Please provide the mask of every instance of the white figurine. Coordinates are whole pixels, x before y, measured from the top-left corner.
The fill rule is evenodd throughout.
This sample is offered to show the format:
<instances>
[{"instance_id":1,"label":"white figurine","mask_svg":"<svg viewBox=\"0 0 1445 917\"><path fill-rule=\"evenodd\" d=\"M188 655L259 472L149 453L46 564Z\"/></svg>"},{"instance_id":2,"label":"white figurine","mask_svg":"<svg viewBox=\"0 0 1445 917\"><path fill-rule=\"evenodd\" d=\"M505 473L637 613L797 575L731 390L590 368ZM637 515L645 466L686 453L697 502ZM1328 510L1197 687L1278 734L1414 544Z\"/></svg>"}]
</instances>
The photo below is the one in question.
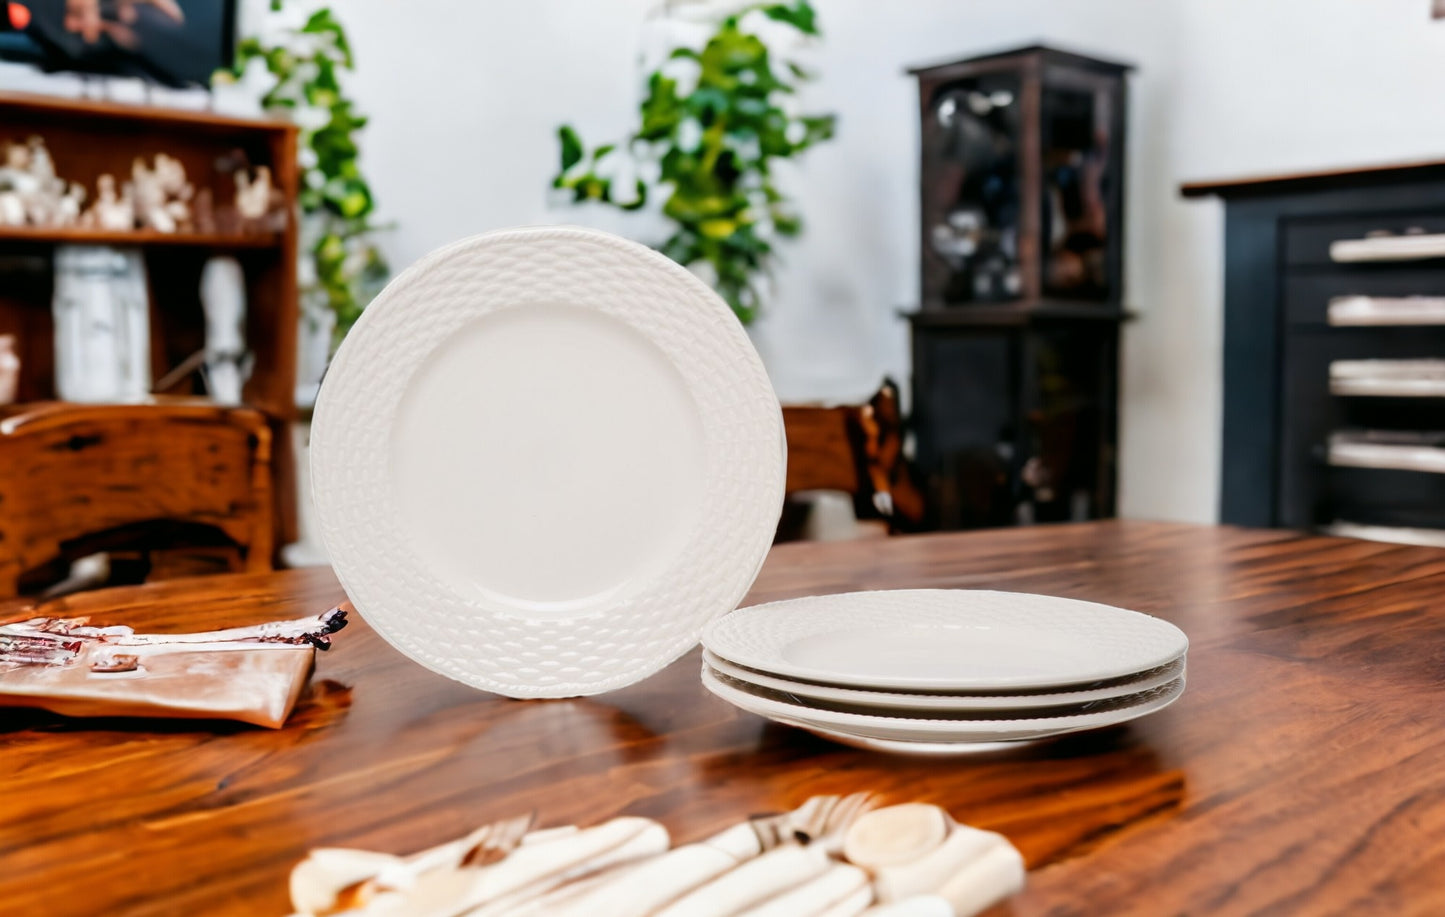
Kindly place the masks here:
<instances>
[{"instance_id":1,"label":"white figurine","mask_svg":"<svg viewBox=\"0 0 1445 917\"><path fill-rule=\"evenodd\" d=\"M38 136L31 136L27 142L31 174L43 185L53 185L58 181L53 159L50 154L42 138Z\"/></svg>"},{"instance_id":2,"label":"white figurine","mask_svg":"<svg viewBox=\"0 0 1445 917\"><path fill-rule=\"evenodd\" d=\"M204 376L210 396L219 404L236 405L242 403L242 388L252 369L253 357L247 350L244 335L245 303L245 283L241 266L233 257L213 257L204 266L201 278L200 295L206 322Z\"/></svg>"},{"instance_id":3,"label":"white figurine","mask_svg":"<svg viewBox=\"0 0 1445 917\"><path fill-rule=\"evenodd\" d=\"M143 227L166 233L173 233L187 226L190 220L189 202L194 190L186 180L184 167L179 161L162 153L156 155L154 167L149 169L139 157L132 164L132 183L135 195L135 220Z\"/></svg>"},{"instance_id":4,"label":"white figurine","mask_svg":"<svg viewBox=\"0 0 1445 917\"><path fill-rule=\"evenodd\" d=\"M40 182L31 172L31 150L23 144L9 143L4 146L3 162L0 166L0 225L23 226L29 222L30 202L40 191Z\"/></svg>"},{"instance_id":5,"label":"white figurine","mask_svg":"<svg viewBox=\"0 0 1445 917\"><path fill-rule=\"evenodd\" d=\"M97 198L83 218L84 225L93 228L117 231L134 229L135 224L134 188L127 182L122 193L118 193L115 178L108 174L103 174L97 180Z\"/></svg>"},{"instance_id":6,"label":"white figurine","mask_svg":"<svg viewBox=\"0 0 1445 917\"><path fill-rule=\"evenodd\" d=\"M29 174L31 152L28 146L17 143L7 143L5 149L5 160L3 168Z\"/></svg>"},{"instance_id":7,"label":"white figurine","mask_svg":"<svg viewBox=\"0 0 1445 917\"><path fill-rule=\"evenodd\" d=\"M65 182L57 177L53 161L41 137L31 136L25 144L13 143L7 144L4 149L3 163L0 167L0 194L8 195L0 221L7 225L23 225L46 226L54 223L55 213L65 190ZM21 208L21 215L17 218L16 201Z\"/></svg>"},{"instance_id":8,"label":"white figurine","mask_svg":"<svg viewBox=\"0 0 1445 917\"><path fill-rule=\"evenodd\" d=\"M235 207L238 214L244 221L259 221L265 218L270 210L273 192L271 171L268 166L262 165L257 167L254 180L245 170L238 171L235 175L236 188Z\"/></svg>"},{"instance_id":9,"label":"white figurine","mask_svg":"<svg viewBox=\"0 0 1445 917\"><path fill-rule=\"evenodd\" d=\"M179 227L188 228L191 223L191 209L190 202L194 194L194 187L188 182L184 166L179 160L160 152L155 159L154 173L165 198L164 207L171 218Z\"/></svg>"},{"instance_id":10,"label":"white figurine","mask_svg":"<svg viewBox=\"0 0 1445 917\"><path fill-rule=\"evenodd\" d=\"M12 404L16 400L21 366L20 358L16 352L16 339L14 335L0 335L0 405Z\"/></svg>"},{"instance_id":11,"label":"white figurine","mask_svg":"<svg viewBox=\"0 0 1445 917\"><path fill-rule=\"evenodd\" d=\"M39 182L31 173L31 151L26 145L14 143L7 143L4 148L3 163L0 163L0 187L21 193L28 193L38 188Z\"/></svg>"},{"instance_id":12,"label":"white figurine","mask_svg":"<svg viewBox=\"0 0 1445 917\"><path fill-rule=\"evenodd\" d=\"M0 191L0 226L24 226L27 221L27 212L23 198L16 191Z\"/></svg>"},{"instance_id":13,"label":"white figurine","mask_svg":"<svg viewBox=\"0 0 1445 917\"><path fill-rule=\"evenodd\" d=\"M53 159L41 136L31 136L28 141L30 157L30 170L39 187L36 195L32 202L31 223L38 225L47 225L53 222L55 213L66 191L67 183L57 176Z\"/></svg>"},{"instance_id":14,"label":"white figurine","mask_svg":"<svg viewBox=\"0 0 1445 917\"><path fill-rule=\"evenodd\" d=\"M134 190L135 220L142 228L147 228L166 233L173 233L176 228L168 213L164 210L164 193L153 172L148 169L141 158L133 160L130 183Z\"/></svg>"},{"instance_id":15,"label":"white figurine","mask_svg":"<svg viewBox=\"0 0 1445 917\"><path fill-rule=\"evenodd\" d=\"M85 188L77 183L71 183L68 189L57 204L53 218L53 225L61 227L69 227L77 225L80 221L87 192Z\"/></svg>"}]
</instances>

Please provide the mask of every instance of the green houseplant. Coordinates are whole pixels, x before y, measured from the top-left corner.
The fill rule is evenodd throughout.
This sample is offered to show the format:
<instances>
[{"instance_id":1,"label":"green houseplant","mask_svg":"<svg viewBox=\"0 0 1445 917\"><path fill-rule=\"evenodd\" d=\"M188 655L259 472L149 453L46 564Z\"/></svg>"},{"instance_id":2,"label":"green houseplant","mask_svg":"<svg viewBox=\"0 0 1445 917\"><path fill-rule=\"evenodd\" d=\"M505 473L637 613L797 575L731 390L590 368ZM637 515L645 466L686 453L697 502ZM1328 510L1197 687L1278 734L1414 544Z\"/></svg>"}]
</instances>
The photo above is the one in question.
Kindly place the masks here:
<instances>
[{"instance_id":1,"label":"green houseplant","mask_svg":"<svg viewBox=\"0 0 1445 917\"><path fill-rule=\"evenodd\" d=\"M638 126L624 141L588 149L572 126L560 126L561 168L552 185L570 192L574 203L597 202L630 211L645 208L651 198L660 201L660 211L673 225L672 234L658 246L663 253L684 266L705 265L715 287L745 324L755 318L762 301L760 282L775 258L774 239L798 235L802 219L774 181L774 162L791 159L834 134L835 115L793 115L784 100L812 75L795 61L781 59L749 25L760 17L810 37L820 35L815 11L808 0L751 4L721 19L702 48L678 47L669 52L668 63L649 73ZM620 181L617 159L625 157L637 177ZM696 75L672 75L687 69Z\"/></svg>"},{"instance_id":2,"label":"green houseplant","mask_svg":"<svg viewBox=\"0 0 1445 917\"><path fill-rule=\"evenodd\" d=\"M238 79L253 60L262 60L270 82L260 102L268 113L293 120L300 126L299 154L303 183L299 196L303 252L302 289L304 309L328 309L335 314L334 342L339 342L389 274L388 268L373 240L374 199L358 162L357 134L368 120L357 113L342 84L340 74L355 69L354 57L344 28L328 6L314 11L301 26L280 28L264 37L249 36L238 43L234 70L216 75L221 81ZM282 0L270 0L272 13L282 11Z\"/></svg>"}]
</instances>

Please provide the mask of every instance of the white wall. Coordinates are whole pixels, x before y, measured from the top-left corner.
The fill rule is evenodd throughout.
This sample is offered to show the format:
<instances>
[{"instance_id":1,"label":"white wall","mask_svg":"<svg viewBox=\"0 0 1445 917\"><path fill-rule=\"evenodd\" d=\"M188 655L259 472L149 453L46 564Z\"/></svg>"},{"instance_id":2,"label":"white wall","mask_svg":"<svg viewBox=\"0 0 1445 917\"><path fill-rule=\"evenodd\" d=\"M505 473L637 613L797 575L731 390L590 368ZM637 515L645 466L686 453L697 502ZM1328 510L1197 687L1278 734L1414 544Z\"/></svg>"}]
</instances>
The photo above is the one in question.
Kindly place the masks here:
<instances>
[{"instance_id":1,"label":"white wall","mask_svg":"<svg viewBox=\"0 0 1445 917\"><path fill-rule=\"evenodd\" d=\"M1220 401L1221 220L1218 203L1181 201L1176 188L1183 180L1440 156L1445 146L1445 22L1431 23L1426 0L916 0L905 3L816 0L827 37L812 57L825 76L805 97L809 106L841 114L839 138L812 153L789 181L809 222L806 235L786 249L774 306L754 334L784 399L859 397L885 373L907 376L906 326L893 311L917 299L917 130L914 88L903 67L1042 40L1135 63L1129 146L1127 297L1141 317L1126 330L1120 509L1127 516L1207 521L1216 516ZM602 211L549 208L546 190L556 164L555 126L569 120L593 143L627 130L640 90L637 55L658 27L643 25L654 0L531 0L521 3L432 0L348 0L337 5L352 34L360 66L351 84L371 122L363 157L385 215L399 224L383 243L396 268L461 235L508 225L564 221L590 223L654 240L657 225ZM14 83L16 70L0 67L0 84Z\"/></svg>"},{"instance_id":2,"label":"white wall","mask_svg":"<svg viewBox=\"0 0 1445 917\"><path fill-rule=\"evenodd\" d=\"M917 302L917 108L915 84L904 67L1044 40L1138 63L1130 180L1145 187L1130 201L1130 301L1153 315L1165 278L1156 266L1169 246L1155 229L1173 208L1168 150L1160 125L1168 124L1180 42L1180 10L1157 0L976 0L966 3L926 0L886 5L855 0L817 0L826 37L810 58L824 76L803 97L806 107L840 114L839 139L813 151L789 178L809 225L803 239L786 246L772 308L753 332L784 400L855 399L871 394L884 374L907 380L907 327L895 310ZM640 92L639 52L657 36L645 22L652 0L537 0L526 5L434 1L352 0L345 9L361 65L353 86L374 122L364 154L384 210L401 224L386 246L399 266L462 234L518 223L573 221L621 230L648 241L658 239L656 225L598 210L549 207L545 190L556 165L555 126L571 120L591 142L617 137L629 128ZM1125 390L1124 511L1137 515L1205 519L1213 515L1217 414L1212 350L1180 360L1191 378L1150 392L1142 409L1162 414L1172 426L1154 437L1136 435L1131 391ZM1204 311L1190 320L1208 330L1213 307L1178 302L1171 307ZM1182 466L1190 479L1183 485L1165 466Z\"/></svg>"},{"instance_id":3,"label":"white wall","mask_svg":"<svg viewBox=\"0 0 1445 917\"><path fill-rule=\"evenodd\" d=\"M1445 20L1432 22L1427 0L1183 0L1177 4L1175 56L1157 76L1165 82L1153 95L1157 108L1134 109L1134 129L1157 133L1163 169L1131 173L1131 195L1148 209L1132 208L1130 290L1143 318L1128 332L1123 398L1121 509L1127 516L1211 520L1217 516L1222 282L1222 206L1216 202L1181 202L1175 195L1178 182L1442 157L1445 146Z\"/></svg>"}]
</instances>

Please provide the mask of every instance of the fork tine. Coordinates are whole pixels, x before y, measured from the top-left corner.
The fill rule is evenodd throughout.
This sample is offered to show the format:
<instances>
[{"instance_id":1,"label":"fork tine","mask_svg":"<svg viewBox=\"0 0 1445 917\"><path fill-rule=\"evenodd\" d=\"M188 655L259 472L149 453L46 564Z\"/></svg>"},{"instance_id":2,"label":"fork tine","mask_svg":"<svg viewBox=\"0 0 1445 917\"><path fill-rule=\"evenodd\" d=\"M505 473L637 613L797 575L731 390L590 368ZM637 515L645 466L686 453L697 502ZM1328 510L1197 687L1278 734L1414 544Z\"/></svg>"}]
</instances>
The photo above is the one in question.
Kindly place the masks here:
<instances>
[{"instance_id":1,"label":"fork tine","mask_svg":"<svg viewBox=\"0 0 1445 917\"><path fill-rule=\"evenodd\" d=\"M829 852L836 852L841 850L843 838L851 824L861 815L873 807L877 800L873 793L861 792L846 796L830 813L826 823L816 839L824 843Z\"/></svg>"},{"instance_id":2,"label":"fork tine","mask_svg":"<svg viewBox=\"0 0 1445 917\"><path fill-rule=\"evenodd\" d=\"M800 817L794 819L790 827L790 835L801 843L806 843L817 837L824 829L830 817L842 800L838 795L813 797L798 810ZM809 803L817 803L810 807Z\"/></svg>"},{"instance_id":3,"label":"fork tine","mask_svg":"<svg viewBox=\"0 0 1445 917\"><path fill-rule=\"evenodd\" d=\"M785 843L799 839L799 834L810 834L814 825L820 824L819 817L826 814L837 801L839 797L819 795L809 798L793 810L776 814L753 816L748 822L757 836L762 850L766 851Z\"/></svg>"},{"instance_id":4,"label":"fork tine","mask_svg":"<svg viewBox=\"0 0 1445 917\"><path fill-rule=\"evenodd\" d=\"M463 867L473 867L487 865L503 858L515 848L533 825L536 815L535 811L501 821L485 827L477 841L462 857L459 865Z\"/></svg>"}]
</instances>

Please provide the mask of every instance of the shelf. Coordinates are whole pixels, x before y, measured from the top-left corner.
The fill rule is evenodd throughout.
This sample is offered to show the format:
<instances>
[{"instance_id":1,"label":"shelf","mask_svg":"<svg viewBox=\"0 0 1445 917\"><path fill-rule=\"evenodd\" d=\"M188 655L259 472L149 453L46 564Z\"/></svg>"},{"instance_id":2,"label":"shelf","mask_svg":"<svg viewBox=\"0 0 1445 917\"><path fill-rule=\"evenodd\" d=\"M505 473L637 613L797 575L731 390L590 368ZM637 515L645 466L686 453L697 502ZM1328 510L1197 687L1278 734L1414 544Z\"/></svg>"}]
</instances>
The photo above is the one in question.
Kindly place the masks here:
<instances>
[{"instance_id":1,"label":"shelf","mask_svg":"<svg viewBox=\"0 0 1445 917\"><path fill-rule=\"evenodd\" d=\"M1437 547L1445 547L1445 530L1413 527L1390 526L1354 523L1342 520L1321 528L1322 533L1340 537L1346 537L1396 544Z\"/></svg>"},{"instance_id":2,"label":"shelf","mask_svg":"<svg viewBox=\"0 0 1445 917\"><path fill-rule=\"evenodd\" d=\"M1439 474L1445 473L1445 437L1438 433L1418 433L1366 431L1351 433L1336 433L1331 436L1327 449L1327 462L1333 466L1389 470L1414 471Z\"/></svg>"},{"instance_id":3,"label":"shelf","mask_svg":"<svg viewBox=\"0 0 1445 917\"><path fill-rule=\"evenodd\" d=\"M267 118L251 118L209 111L57 96L43 94L0 92L0 109L16 115L25 115L51 121L106 120L120 123L142 121L177 128L232 135L251 133L264 134L280 134L293 133L298 129L288 122Z\"/></svg>"},{"instance_id":4,"label":"shelf","mask_svg":"<svg viewBox=\"0 0 1445 917\"><path fill-rule=\"evenodd\" d=\"M1445 258L1445 233L1395 235L1338 240L1330 244L1329 251L1331 261L1340 264L1392 263Z\"/></svg>"},{"instance_id":5,"label":"shelf","mask_svg":"<svg viewBox=\"0 0 1445 917\"><path fill-rule=\"evenodd\" d=\"M1020 326L1039 321L1054 321L1121 322L1133 318L1132 314L1108 303L1044 300L1032 303L990 303L931 306L918 309L901 309L899 313L917 326L934 327Z\"/></svg>"},{"instance_id":6,"label":"shelf","mask_svg":"<svg viewBox=\"0 0 1445 917\"><path fill-rule=\"evenodd\" d=\"M1338 396L1391 397L1445 397L1445 360L1392 360L1377 359L1373 360L1335 360L1329 366L1329 388L1331 393Z\"/></svg>"},{"instance_id":7,"label":"shelf","mask_svg":"<svg viewBox=\"0 0 1445 917\"><path fill-rule=\"evenodd\" d=\"M1432 296L1380 297L1358 295L1333 297L1328 303L1327 316L1329 325L1337 327L1432 326L1445 324L1445 297Z\"/></svg>"},{"instance_id":8,"label":"shelf","mask_svg":"<svg viewBox=\"0 0 1445 917\"><path fill-rule=\"evenodd\" d=\"M152 230L119 231L65 227L22 227L0 226L0 243L23 242L46 244L85 244L131 246L186 246L241 249L276 248L283 244L284 235L276 233L233 234L184 232L163 233Z\"/></svg>"}]
</instances>

